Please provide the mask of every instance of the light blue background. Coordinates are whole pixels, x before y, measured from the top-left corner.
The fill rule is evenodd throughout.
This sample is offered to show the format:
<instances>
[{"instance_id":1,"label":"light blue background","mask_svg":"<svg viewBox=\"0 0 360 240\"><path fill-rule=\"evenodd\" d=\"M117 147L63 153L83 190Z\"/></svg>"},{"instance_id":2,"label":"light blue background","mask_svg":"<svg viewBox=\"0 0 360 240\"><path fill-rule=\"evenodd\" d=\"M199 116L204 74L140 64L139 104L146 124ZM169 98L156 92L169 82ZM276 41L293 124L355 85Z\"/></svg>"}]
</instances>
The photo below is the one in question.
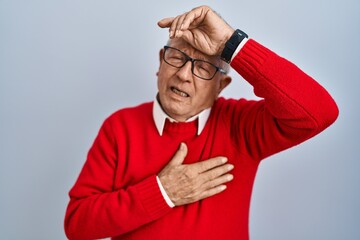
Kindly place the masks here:
<instances>
[{"instance_id":1,"label":"light blue background","mask_svg":"<svg viewBox=\"0 0 360 240\"><path fill-rule=\"evenodd\" d=\"M0 239L66 239L63 230L63 219L68 199L67 193L73 184L83 164L88 150L103 120L111 113L120 108L152 100L156 93L156 73L158 65L158 51L167 40L167 31L158 28L156 24L159 19L179 14L201 4L209 4L234 27L243 29L253 38L295 63L325 86L337 101L340 109L340 116L337 122L320 135L297 147L272 157L262 163L257 176L252 200L250 232L253 240L360 239L360 167L359 146L360 32L360 2L356 0L312 0L290 1L281 0L237 1L124 1L66 0L62 1L40 0L0 0ZM228 97L254 98L251 87L232 71L235 80L223 94Z\"/></svg>"}]
</instances>

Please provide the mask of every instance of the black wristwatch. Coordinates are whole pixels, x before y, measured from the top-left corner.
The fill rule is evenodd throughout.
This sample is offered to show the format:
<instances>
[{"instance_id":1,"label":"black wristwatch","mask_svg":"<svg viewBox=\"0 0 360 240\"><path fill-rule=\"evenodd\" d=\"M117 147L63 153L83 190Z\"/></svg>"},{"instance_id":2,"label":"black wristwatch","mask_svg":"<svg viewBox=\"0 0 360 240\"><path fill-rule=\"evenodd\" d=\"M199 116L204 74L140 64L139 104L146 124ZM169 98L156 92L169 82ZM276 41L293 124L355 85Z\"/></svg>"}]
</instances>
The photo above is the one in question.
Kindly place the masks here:
<instances>
[{"instance_id":1,"label":"black wristwatch","mask_svg":"<svg viewBox=\"0 0 360 240\"><path fill-rule=\"evenodd\" d=\"M248 35L242 31L238 29L235 30L235 31L229 39L225 44L225 46L221 54L221 59L226 62L229 63L230 63L231 59L232 56L239 44L246 38L248 38Z\"/></svg>"}]
</instances>

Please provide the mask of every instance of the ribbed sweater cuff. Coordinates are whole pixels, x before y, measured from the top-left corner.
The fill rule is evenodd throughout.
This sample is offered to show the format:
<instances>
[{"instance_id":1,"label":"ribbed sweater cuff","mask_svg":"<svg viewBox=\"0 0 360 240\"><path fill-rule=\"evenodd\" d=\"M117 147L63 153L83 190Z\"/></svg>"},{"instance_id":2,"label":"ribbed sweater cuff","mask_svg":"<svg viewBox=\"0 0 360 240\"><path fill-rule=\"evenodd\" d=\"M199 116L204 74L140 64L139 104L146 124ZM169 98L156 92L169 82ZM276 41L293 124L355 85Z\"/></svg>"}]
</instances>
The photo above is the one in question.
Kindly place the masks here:
<instances>
[{"instance_id":1,"label":"ribbed sweater cuff","mask_svg":"<svg viewBox=\"0 0 360 240\"><path fill-rule=\"evenodd\" d=\"M158 184L156 180L156 175L154 175L147 178L138 184L137 184L136 188L139 195L139 197L145 209L148 213L150 217L151 218L155 220L169 212L171 209L166 202L163 197L159 188Z\"/></svg>"},{"instance_id":2,"label":"ribbed sweater cuff","mask_svg":"<svg viewBox=\"0 0 360 240\"><path fill-rule=\"evenodd\" d=\"M259 68L263 65L269 54L271 54L271 51L254 40L253 39L249 39L244 46L231 62L231 66L237 71L245 78L246 78L257 73Z\"/></svg>"}]
</instances>

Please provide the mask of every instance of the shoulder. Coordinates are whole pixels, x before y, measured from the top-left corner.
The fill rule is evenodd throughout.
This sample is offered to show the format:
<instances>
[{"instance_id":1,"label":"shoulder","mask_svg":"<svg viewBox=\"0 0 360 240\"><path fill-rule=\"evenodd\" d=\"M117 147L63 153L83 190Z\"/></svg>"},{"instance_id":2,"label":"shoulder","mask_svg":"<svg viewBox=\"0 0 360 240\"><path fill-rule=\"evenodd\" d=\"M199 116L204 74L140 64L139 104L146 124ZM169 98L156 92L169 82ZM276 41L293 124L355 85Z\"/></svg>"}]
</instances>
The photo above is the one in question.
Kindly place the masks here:
<instances>
[{"instance_id":1,"label":"shoulder","mask_svg":"<svg viewBox=\"0 0 360 240\"><path fill-rule=\"evenodd\" d=\"M214 112L218 112L217 111L221 112L225 112L240 111L256 105L262 104L263 100L248 100L244 98L237 99L229 98L219 97L215 103L213 107Z\"/></svg>"},{"instance_id":2,"label":"shoulder","mask_svg":"<svg viewBox=\"0 0 360 240\"><path fill-rule=\"evenodd\" d=\"M126 122L130 121L132 122L143 121L147 118L152 117L153 100L152 102L148 102L142 103L138 105L124 108L118 110L113 113L106 118L105 123L108 123L112 125L115 124L122 122Z\"/></svg>"},{"instance_id":3,"label":"shoulder","mask_svg":"<svg viewBox=\"0 0 360 240\"><path fill-rule=\"evenodd\" d=\"M229 123L237 122L241 119L245 120L252 116L253 117L264 111L264 100L255 100L242 98L236 99L231 98L227 99L223 97L219 97L215 103L212 110L214 116L220 120L221 118L224 122Z\"/></svg>"}]
</instances>

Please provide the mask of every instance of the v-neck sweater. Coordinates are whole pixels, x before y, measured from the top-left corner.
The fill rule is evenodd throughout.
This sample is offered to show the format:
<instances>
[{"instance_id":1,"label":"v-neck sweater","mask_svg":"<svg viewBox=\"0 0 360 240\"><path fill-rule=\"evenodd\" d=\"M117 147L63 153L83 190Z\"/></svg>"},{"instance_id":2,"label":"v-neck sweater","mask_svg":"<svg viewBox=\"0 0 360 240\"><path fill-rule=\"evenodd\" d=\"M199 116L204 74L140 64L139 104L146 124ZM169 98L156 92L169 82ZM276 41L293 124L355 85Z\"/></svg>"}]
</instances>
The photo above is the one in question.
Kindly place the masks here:
<instances>
[{"instance_id":1,"label":"v-neck sweater","mask_svg":"<svg viewBox=\"0 0 360 240\"><path fill-rule=\"evenodd\" d=\"M259 163L266 157L296 145L317 134L333 123L338 115L338 108L328 92L314 80L289 61L280 57L255 41L250 39L232 61L231 66L254 87L255 94L263 99L258 101L242 99L227 99L220 97L214 104L207 122L201 134L197 135L197 121L182 123L166 121L162 136L157 131L152 114L153 102L119 110L105 120L89 152L83 168L75 184L69 193L70 199L65 218L65 232L70 239L92 239L108 237L119 239L249 239L249 212L252 189ZM194 163L218 156L225 156L234 167L232 172L234 179L228 183L225 191L219 194L191 204L170 208L163 198L156 180L156 176L175 154L181 142L187 143L188 152L184 164Z\"/></svg>"}]
</instances>

